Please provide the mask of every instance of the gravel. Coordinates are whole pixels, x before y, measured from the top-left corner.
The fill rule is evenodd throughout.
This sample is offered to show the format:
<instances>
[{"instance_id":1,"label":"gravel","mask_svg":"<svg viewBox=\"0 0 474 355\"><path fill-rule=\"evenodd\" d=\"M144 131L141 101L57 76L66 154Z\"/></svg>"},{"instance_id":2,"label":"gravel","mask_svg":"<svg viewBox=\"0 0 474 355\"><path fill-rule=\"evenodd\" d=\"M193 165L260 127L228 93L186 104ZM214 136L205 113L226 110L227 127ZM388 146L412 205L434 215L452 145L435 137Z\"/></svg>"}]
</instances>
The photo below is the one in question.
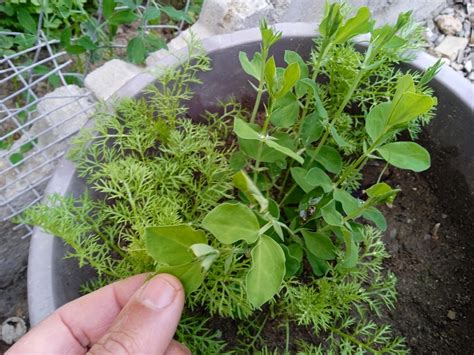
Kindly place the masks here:
<instances>
[{"instance_id":1,"label":"gravel","mask_svg":"<svg viewBox=\"0 0 474 355\"><path fill-rule=\"evenodd\" d=\"M442 58L444 62L469 80L474 84L474 73L473 69L474 65L474 5L472 0L447 0L447 6L443 8L436 14L432 18L425 21L425 36L428 42L428 46L427 51L434 56Z\"/></svg>"}]
</instances>

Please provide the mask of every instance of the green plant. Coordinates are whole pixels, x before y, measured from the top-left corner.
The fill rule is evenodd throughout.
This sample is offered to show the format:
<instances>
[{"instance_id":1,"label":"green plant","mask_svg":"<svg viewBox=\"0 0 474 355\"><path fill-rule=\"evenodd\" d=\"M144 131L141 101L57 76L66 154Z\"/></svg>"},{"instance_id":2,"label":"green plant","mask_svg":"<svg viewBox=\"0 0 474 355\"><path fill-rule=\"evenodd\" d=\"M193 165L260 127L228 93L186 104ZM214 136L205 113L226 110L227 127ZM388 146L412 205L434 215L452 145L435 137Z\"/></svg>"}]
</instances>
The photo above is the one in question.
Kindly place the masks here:
<instances>
[{"instance_id":1,"label":"green plant","mask_svg":"<svg viewBox=\"0 0 474 355\"><path fill-rule=\"evenodd\" d=\"M147 100L126 100L117 107L116 114L104 112L97 116L96 135L91 131L82 133L71 155L92 190L101 194L97 201L85 195L79 203L72 198L53 196L49 206L32 207L25 219L62 238L75 249L73 256L97 269L99 279L85 286L90 290L114 279L145 271L168 272L180 278L186 290L188 310L201 316L187 325L199 329L211 317L223 318L237 331L238 339L227 346L219 335L203 329L203 338L195 337L190 341L195 352L206 348L232 350L243 353L365 353L407 353L403 339L391 336L389 327L375 322L385 308L393 309L396 297L394 274L383 270L382 263L387 256L380 237L387 224L377 206L393 202L398 191L379 179L362 191L359 187L367 161L376 159L399 168L418 172L430 168L430 157L426 150L414 142L400 139L406 130L415 136L418 129L432 118L436 101L427 85L439 69L439 62L424 74L400 73L394 65L407 58L406 51L419 43L419 29L413 24L409 13L402 13L394 26L375 27L367 8L361 8L354 14L346 5L328 4L310 60L306 62L294 51L285 51L286 68L278 68L270 49L282 37L263 21L260 27L262 38L261 49L250 58L243 51L239 56L244 71L251 76L256 93L255 105L248 111L233 101L222 106L223 114L207 113L207 126L188 121L183 103L192 96L189 84L198 82L197 71L210 69L208 60L202 55L192 55L180 69L167 72L161 79L161 85L149 89ZM364 53L357 52L351 40L359 34L371 34ZM280 335L270 343L266 341L269 327ZM303 337L294 334L295 327L305 332Z\"/></svg>"}]
</instances>

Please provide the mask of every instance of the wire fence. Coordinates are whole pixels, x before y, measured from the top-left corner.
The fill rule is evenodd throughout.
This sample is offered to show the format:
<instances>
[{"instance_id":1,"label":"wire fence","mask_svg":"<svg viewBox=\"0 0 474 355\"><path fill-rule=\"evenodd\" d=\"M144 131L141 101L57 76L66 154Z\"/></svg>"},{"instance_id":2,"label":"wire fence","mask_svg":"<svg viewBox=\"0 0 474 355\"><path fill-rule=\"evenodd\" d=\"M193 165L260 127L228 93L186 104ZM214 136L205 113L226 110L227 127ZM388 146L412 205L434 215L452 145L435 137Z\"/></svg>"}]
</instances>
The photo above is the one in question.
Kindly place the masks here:
<instances>
[{"instance_id":1,"label":"wire fence","mask_svg":"<svg viewBox=\"0 0 474 355\"><path fill-rule=\"evenodd\" d=\"M91 94L81 84L90 66L86 64L84 73L73 73L69 71L73 61L69 55L58 46L59 40L50 40L41 29L41 13L35 43L30 48L3 56L0 60L0 222L6 222L17 216L26 209L42 199L45 186L52 175L57 162L62 158L66 151L68 139L78 131L87 121L94 109L95 101ZM175 25L151 25L144 23L146 31L166 28L175 31L175 35L181 31L185 24L184 20ZM19 224L14 227L24 237L31 235L32 229L28 226ZM0 36L9 37L21 36L22 32L0 32ZM186 0L184 11L188 10L191 0Z\"/></svg>"}]
</instances>

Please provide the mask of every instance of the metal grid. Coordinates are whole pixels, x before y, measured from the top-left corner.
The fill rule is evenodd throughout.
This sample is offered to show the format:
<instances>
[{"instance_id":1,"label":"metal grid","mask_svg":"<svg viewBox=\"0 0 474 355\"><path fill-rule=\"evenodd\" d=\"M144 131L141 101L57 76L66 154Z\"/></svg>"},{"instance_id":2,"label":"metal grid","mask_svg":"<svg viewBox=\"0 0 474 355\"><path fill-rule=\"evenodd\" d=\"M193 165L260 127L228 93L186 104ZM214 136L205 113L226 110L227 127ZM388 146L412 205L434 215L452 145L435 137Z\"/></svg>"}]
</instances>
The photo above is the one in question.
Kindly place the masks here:
<instances>
[{"instance_id":1,"label":"metal grid","mask_svg":"<svg viewBox=\"0 0 474 355\"><path fill-rule=\"evenodd\" d=\"M78 76L81 80L87 73L66 73L72 61L65 51L57 50L57 40L49 40L41 30L42 14L40 15L36 42L31 48L0 58L0 142L9 142L7 148L0 149L0 225L5 223L42 199L45 186L52 175L56 163L64 154L67 148L67 140L83 125L94 109L94 100L87 90L68 84L67 76ZM183 29L184 21L176 25L149 25L145 23L145 30L152 30L158 28L169 28L175 30L177 35ZM19 224L12 228L19 230L14 234L26 237L33 231L29 226ZM62 87L48 94L51 80L59 82ZM18 36L22 33L0 32L0 36ZM188 11L190 0L186 0L184 11ZM86 64L86 71L90 67Z\"/></svg>"}]
</instances>

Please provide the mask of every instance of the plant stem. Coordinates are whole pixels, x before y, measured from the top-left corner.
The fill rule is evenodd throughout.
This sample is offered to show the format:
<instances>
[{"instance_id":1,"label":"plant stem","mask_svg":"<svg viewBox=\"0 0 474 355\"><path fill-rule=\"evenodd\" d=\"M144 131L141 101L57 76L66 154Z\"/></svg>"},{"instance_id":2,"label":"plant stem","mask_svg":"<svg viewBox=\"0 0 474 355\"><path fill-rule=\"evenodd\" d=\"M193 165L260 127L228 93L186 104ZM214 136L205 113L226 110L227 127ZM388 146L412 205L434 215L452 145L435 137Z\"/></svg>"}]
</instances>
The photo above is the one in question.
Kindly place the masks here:
<instances>
[{"instance_id":1,"label":"plant stem","mask_svg":"<svg viewBox=\"0 0 474 355\"><path fill-rule=\"evenodd\" d=\"M268 49L264 47L263 49L262 47L262 62L260 75L260 79L257 91L257 95L256 99L252 113L250 120L250 124L254 123L257 115L258 109L260 105L261 99L263 93L265 78L264 80L265 70L265 66L266 60L268 53Z\"/></svg>"},{"instance_id":2,"label":"plant stem","mask_svg":"<svg viewBox=\"0 0 474 355\"><path fill-rule=\"evenodd\" d=\"M259 142L257 154L256 163L254 169L254 176L253 180L255 184L257 181L258 174L258 170L260 165L262 152L263 150L263 145L264 143L261 139ZM271 112L271 102L269 98L269 107L267 111L266 112L266 116L263 127L261 133L262 136L265 137L267 133L268 128L270 121L270 116L269 112Z\"/></svg>"},{"instance_id":3,"label":"plant stem","mask_svg":"<svg viewBox=\"0 0 474 355\"><path fill-rule=\"evenodd\" d=\"M372 348L366 344L358 340L354 337L346 333L345 333L338 329L333 327L328 328L334 333L349 341L370 352L374 354L380 354L380 351L377 350Z\"/></svg>"}]
</instances>

